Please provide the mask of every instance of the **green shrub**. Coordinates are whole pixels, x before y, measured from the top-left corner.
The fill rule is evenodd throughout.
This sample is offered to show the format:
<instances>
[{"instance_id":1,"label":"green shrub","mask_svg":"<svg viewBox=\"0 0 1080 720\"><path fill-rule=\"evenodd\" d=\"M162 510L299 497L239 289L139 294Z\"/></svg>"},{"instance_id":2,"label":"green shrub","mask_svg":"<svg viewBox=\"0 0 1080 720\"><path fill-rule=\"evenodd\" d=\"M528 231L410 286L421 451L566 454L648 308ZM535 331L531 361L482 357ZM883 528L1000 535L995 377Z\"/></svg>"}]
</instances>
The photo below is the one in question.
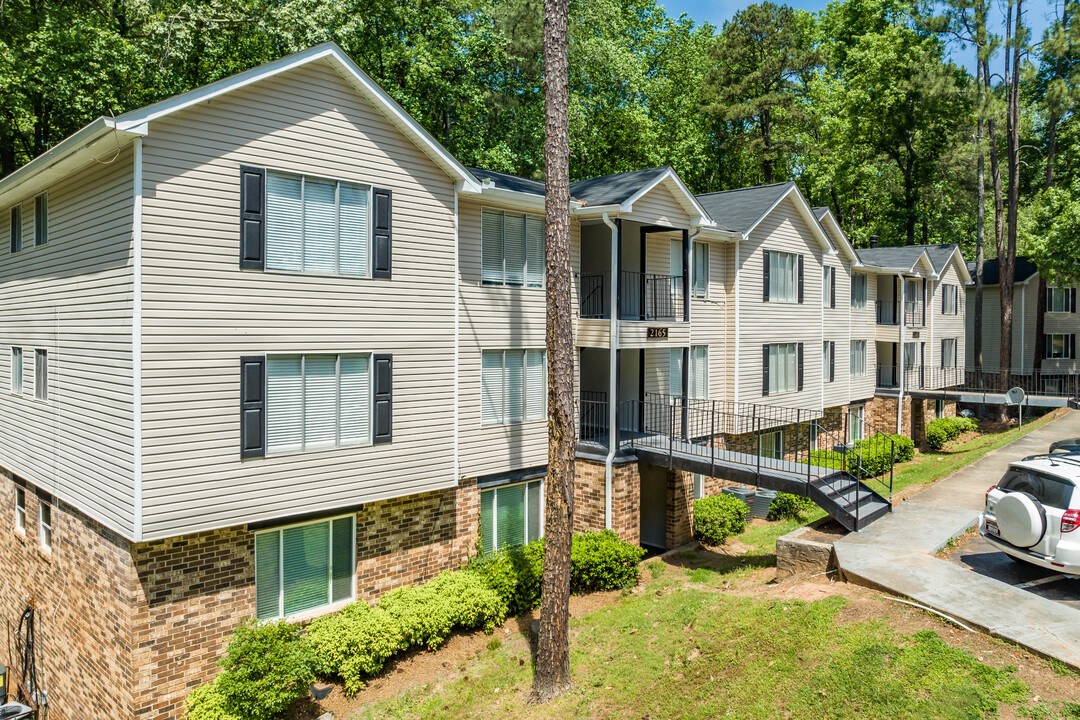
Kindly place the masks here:
<instances>
[{"instance_id":1,"label":"green shrub","mask_svg":"<svg viewBox=\"0 0 1080 720\"><path fill-rule=\"evenodd\" d=\"M639 562L645 553L644 549L622 540L610 529L584 533L573 538L571 556L571 587L574 592L582 592L621 589L635 585L639 578Z\"/></svg>"},{"instance_id":2,"label":"green shrub","mask_svg":"<svg viewBox=\"0 0 1080 720\"><path fill-rule=\"evenodd\" d=\"M895 462L900 463L908 462L914 459L915 443L912 439L896 433L886 436L890 439L894 441L896 455Z\"/></svg>"},{"instance_id":3,"label":"green shrub","mask_svg":"<svg viewBox=\"0 0 1080 720\"><path fill-rule=\"evenodd\" d=\"M345 681L346 693L353 694L363 686L363 679L381 671L387 659L408 648L404 639L405 635L395 618L378 607L372 607L362 600L347 604L338 614L318 618L309 625L308 639L320 659L319 674L323 676L338 675Z\"/></svg>"},{"instance_id":4,"label":"green shrub","mask_svg":"<svg viewBox=\"0 0 1080 720\"><path fill-rule=\"evenodd\" d=\"M468 570L481 574L486 580L489 586L497 592L507 605L509 614L516 615L539 606L540 600L544 546L543 538L521 547L511 547L498 552L482 554L470 559Z\"/></svg>"},{"instance_id":5,"label":"green shrub","mask_svg":"<svg viewBox=\"0 0 1080 720\"><path fill-rule=\"evenodd\" d=\"M787 493L778 493L776 497L771 504L767 518L771 520L790 519L799 519L817 507L815 503L808 498Z\"/></svg>"},{"instance_id":6,"label":"green shrub","mask_svg":"<svg viewBox=\"0 0 1080 720\"><path fill-rule=\"evenodd\" d=\"M296 625L284 622L261 622L250 620L242 623L236 630L220 663L223 670L213 683L213 690L204 691L198 706L205 717L213 717L211 709L248 720L270 720L285 711L294 701L308 693L310 684L315 681L317 663L313 648L301 634L301 629Z\"/></svg>"},{"instance_id":7,"label":"green shrub","mask_svg":"<svg viewBox=\"0 0 1080 720\"><path fill-rule=\"evenodd\" d=\"M695 538L709 545L720 545L729 537L743 531L746 526L746 514L748 510L746 503L732 496L722 494L703 498L694 502L693 534Z\"/></svg>"},{"instance_id":8,"label":"green shrub","mask_svg":"<svg viewBox=\"0 0 1080 720\"><path fill-rule=\"evenodd\" d=\"M958 416L937 419L929 423L926 428L926 439L929 446L935 449L940 449L948 442L957 438L965 432L979 430L978 421L973 418L968 418Z\"/></svg>"},{"instance_id":9,"label":"green shrub","mask_svg":"<svg viewBox=\"0 0 1080 720\"><path fill-rule=\"evenodd\" d=\"M187 720L247 720L241 716L231 713L226 706L224 699L217 687L216 681L196 687L187 698Z\"/></svg>"},{"instance_id":10,"label":"green shrub","mask_svg":"<svg viewBox=\"0 0 1080 720\"><path fill-rule=\"evenodd\" d=\"M888 443L876 442L868 443L857 443L845 453L833 450L821 450L809 452L809 462L814 466L831 470L849 472L860 479L882 476L892 468L892 447Z\"/></svg>"}]
</instances>

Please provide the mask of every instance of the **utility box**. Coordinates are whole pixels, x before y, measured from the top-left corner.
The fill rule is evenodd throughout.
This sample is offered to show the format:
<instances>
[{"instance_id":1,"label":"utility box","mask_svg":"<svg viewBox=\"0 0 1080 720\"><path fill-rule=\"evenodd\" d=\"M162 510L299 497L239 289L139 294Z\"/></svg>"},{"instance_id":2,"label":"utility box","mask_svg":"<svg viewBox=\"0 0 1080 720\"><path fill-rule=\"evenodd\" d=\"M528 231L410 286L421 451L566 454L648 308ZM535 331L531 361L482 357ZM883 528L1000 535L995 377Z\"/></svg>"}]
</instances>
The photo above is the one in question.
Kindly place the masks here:
<instances>
[{"instance_id":1,"label":"utility box","mask_svg":"<svg viewBox=\"0 0 1080 720\"><path fill-rule=\"evenodd\" d=\"M4 704L7 700L8 691L7 668L0 662L0 705Z\"/></svg>"}]
</instances>

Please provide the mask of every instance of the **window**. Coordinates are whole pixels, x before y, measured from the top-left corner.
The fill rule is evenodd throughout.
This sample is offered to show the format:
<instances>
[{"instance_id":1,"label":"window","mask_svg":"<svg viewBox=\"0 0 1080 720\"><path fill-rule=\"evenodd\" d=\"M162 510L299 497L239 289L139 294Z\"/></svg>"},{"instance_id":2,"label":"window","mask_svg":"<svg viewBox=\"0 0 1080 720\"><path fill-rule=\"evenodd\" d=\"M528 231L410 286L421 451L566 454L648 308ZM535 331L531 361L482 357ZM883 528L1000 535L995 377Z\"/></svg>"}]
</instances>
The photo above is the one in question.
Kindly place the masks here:
<instances>
[{"instance_id":1,"label":"window","mask_svg":"<svg viewBox=\"0 0 1080 720\"><path fill-rule=\"evenodd\" d=\"M522 545L533 541L542 536L542 481L538 480L503 486L481 491L481 533L485 552L491 552L505 547Z\"/></svg>"},{"instance_id":2,"label":"window","mask_svg":"<svg viewBox=\"0 0 1080 720\"><path fill-rule=\"evenodd\" d=\"M15 393L23 393L23 375L22 348L16 347L11 347L11 391Z\"/></svg>"},{"instance_id":3,"label":"window","mask_svg":"<svg viewBox=\"0 0 1080 720\"><path fill-rule=\"evenodd\" d=\"M35 398L39 400L48 400L48 355L47 350L41 349L35 350L35 370L34 388Z\"/></svg>"},{"instance_id":4,"label":"window","mask_svg":"<svg viewBox=\"0 0 1080 720\"><path fill-rule=\"evenodd\" d=\"M34 234L35 246L39 246L47 244L48 240L48 218L47 195L45 192L35 197L35 211Z\"/></svg>"},{"instance_id":5,"label":"window","mask_svg":"<svg viewBox=\"0 0 1080 720\"><path fill-rule=\"evenodd\" d=\"M768 301L773 302L785 302L794 303L799 301L799 280L798 255L784 252L768 251L769 290Z\"/></svg>"},{"instance_id":6,"label":"window","mask_svg":"<svg viewBox=\"0 0 1080 720\"><path fill-rule=\"evenodd\" d=\"M682 383L683 369L683 350L680 348L671 348L669 352L669 395L674 396L681 396L683 387Z\"/></svg>"},{"instance_id":7,"label":"window","mask_svg":"<svg viewBox=\"0 0 1080 720\"><path fill-rule=\"evenodd\" d=\"M835 307L835 294L836 270L834 267L824 266L823 271L822 296L822 307Z\"/></svg>"},{"instance_id":8,"label":"window","mask_svg":"<svg viewBox=\"0 0 1080 720\"><path fill-rule=\"evenodd\" d=\"M935 399L935 419L942 419L945 415L945 404L944 400L940 399Z\"/></svg>"},{"instance_id":9,"label":"window","mask_svg":"<svg viewBox=\"0 0 1080 720\"><path fill-rule=\"evenodd\" d=\"M546 416L546 387L545 354L544 350L497 350L482 352L482 425L495 425L526 421L543 420Z\"/></svg>"},{"instance_id":10,"label":"window","mask_svg":"<svg viewBox=\"0 0 1080 720\"><path fill-rule=\"evenodd\" d=\"M946 338L942 340L942 347L941 368L955 368L957 363L957 340L954 338Z\"/></svg>"},{"instance_id":11,"label":"window","mask_svg":"<svg viewBox=\"0 0 1080 720\"><path fill-rule=\"evenodd\" d=\"M545 231L542 217L485 208L482 212L481 230L482 282L487 285L542 287L544 278L545 248Z\"/></svg>"},{"instance_id":12,"label":"window","mask_svg":"<svg viewBox=\"0 0 1080 720\"><path fill-rule=\"evenodd\" d=\"M769 394L798 390L798 344L794 343L768 344Z\"/></svg>"},{"instance_id":13,"label":"window","mask_svg":"<svg viewBox=\"0 0 1080 720\"><path fill-rule=\"evenodd\" d=\"M819 436L820 432L819 421L815 419L810 421L809 426L809 431L810 435L809 442L809 447L810 451L817 451L819 448Z\"/></svg>"},{"instance_id":14,"label":"window","mask_svg":"<svg viewBox=\"0 0 1080 720\"><path fill-rule=\"evenodd\" d=\"M942 286L942 314L949 315L958 315L958 286L949 284L946 284Z\"/></svg>"},{"instance_id":15,"label":"window","mask_svg":"<svg viewBox=\"0 0 1080 720\"><path fill-rule=\"evenodd\" d=\"M51 551L52 547L53 520L52 513L52 506L43 499L39 499L38 526L39 524L39 543L41 548L46 551Z\"/></svg>"},{"instance_id":16,"label":"window","mask_svg":"<svg viewBox=\"0 0 1080 720\"><path fill-rule=\"evenodd\" d=\"M22 249L22 215L21 206L16 205L10 209L10 221L9 225L10 243L10 253L16 253Z\"/></svg>"},{"instance_id":17,"label":"window","mask_svg":"<svg viewBox=\"0 0 1080 720\"><path fill-rule=\"evenodd\" d=\"M864 436L863 430L864 428L864 414L865 408L862 404L857 406L853 406L849 409L848 428L848 442L853 443L861 441Z\"/></svg>"},{"instance_id":18,"label":"window","mask_svg":"<svg viewBox=\"0 0 1080 720\"><path fill-rule=\"evenodd\" d=\"M1051 313L1068 313L1072 312L1072 292L1070 288L1046 287L1046 312Z\"/></svg>"},{"instance_id":19,"label":"window","mask_svg":"<svg viewBox=\"0 0 1080 720\"><path fill-rule=\"evenodd\" d=\"M1071 334L1045 334L1044 337L1045 350L1044 355L1047 359L1073 359L1075 356L1075 335Z\"/></svg>"},{"instance_id":20,"label":"window","mask_svg":"<svg viewBox=\"0 0 1080 720\"><path fill-rule=\"evenodd\" d=\"M695 242L693 245L693 297L700 298L706 298L709 279L709 247L707 243Z\"/></svg>"},{"instance_id":21,"label":"window","mask_svg":"<svg viewBox=\"0 0 1080 720\"><path fill-rule=\"evenodd\" d=\"M918 344L914 342L904 342L904 366L905 370L910 370L915 368L917 364L918 350Z\"/></svg>"},{"instance_id":22,"label":"window","mask_svg":"<svg viewBox=\"0 0 1080 720\"><path fill-rule=\"evenodd\" d=\"M778 459L783 459L783 438L780 430L763 433L759 436L759 453L763 458Z\"/></svg>"},{"instance_id":23,"label":"window","mask_svg":"<svg viewBox=\"0 0 1080 720\"><path fill-rule=\"evenodd\" d=\"M702 345L690 347L690 354L689 399L694 400L708 400L708 346Z\"/></svg>"},{"instance_id":24,"label":"window","mask_svg":"<svg viewBox=\"0 0 1080 720\"><path fill-rule=\"evenodd\" d=\"M867 357L867 340L853 340L850 344L850 367L849 371L851 376L856 377L861 377L866 375Z\"/></svg>"},{"instance_id":25,"label":"window","mask_svg":"<svg viewBox=\"0 0 1080 720\"><path fill-rule=\"evenodd\" d=\"M835 365L835 342L831 341L823 341L823 378L824 382L832 382L834 379Z\"/></svg>"},{"instance_id":26,"label":"window","mask_svg":"<svg viewBox=\"0 0 1080 720\"><path fill-rule=\"evenodd\" d=\"M997 484L998 489L1013 492L1025 492L1030 494L1041 504L1062 510L1071 507L1071 501L1074 490L1071 482L1031 470L1019 468L1010 468Z\"/></svg>"},{"instance_id":27,"label":"window","mask_svg":"<svg viewBox=\"0 0 1080 720\"><path fill-rule=\"evenodd\" d=\"M868 286L867 275L858 273L852 275L851 298L851 308L866 309L868 300Z\"/></svg>"},{"instance_id":28,"label":"window","mask_svg":"<svg viewBox=\"0 0 1080 720\"><path fill-rule=\"evenodd\" d=\"M17 486L15 488L15 529L21 533L25 533L26 527L26 492L24 488Z\"/></svg>"},{"instance_id":29,"label":"window","mask_svg":"<svg viewBox=\"0 0 1080 720\"><path fill-rule=\"evenodd\" d=\"M284 617L354 599L355 593L355 517L351 515L258 532L255 536L256 617L261 619Z\"/></svg>"},{"instance_id":30,"label":"window","mask_svg":"<svg viewBox=\"0 0 1080 720\"><path fill-rule=\"evenodd\" d=\"M693 498L695 501L704 497L704 476L700 473L693 473Z\"/></svg>"},{"instance_id":31,"label":"window","mask_svg":"<svg viewBox=\"0 0 1080 720\"><path fill-rule=\"evenodd\" d=\"M371 443L371 391L369 355L312 355L271 356L267 357L267 407L266 436L268 452L302 451Z\"/></svg>"},{"instance_id":32,"label":"window","mask_svg":"<svg viewBox=\"0 0 1080 720\"><path fill-rule=\"evenodd\" d=\"M266 175L266 268L287 271L343 275L366 276L370 274L370 186L280 172L268 171Z\"/></svg>"}]
</instances>

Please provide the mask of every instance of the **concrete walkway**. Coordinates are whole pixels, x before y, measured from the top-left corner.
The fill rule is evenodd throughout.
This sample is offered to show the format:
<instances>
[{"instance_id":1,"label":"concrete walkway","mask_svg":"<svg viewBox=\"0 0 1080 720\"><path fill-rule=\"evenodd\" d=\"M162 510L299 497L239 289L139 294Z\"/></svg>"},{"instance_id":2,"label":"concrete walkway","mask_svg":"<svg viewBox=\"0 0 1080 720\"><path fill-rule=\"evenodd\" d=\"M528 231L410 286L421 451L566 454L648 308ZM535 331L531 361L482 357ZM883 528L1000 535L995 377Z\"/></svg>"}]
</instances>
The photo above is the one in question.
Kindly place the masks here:
<instances>
[{"instance_id":1,"label":"concrete walkway","mask_svg":"<svg viewBox=\"0 0 1080 720\"><path fill-rule=\"evenodd\" d=\"M896 507L894 511L859 533L852 533L833 544L838 566L845 579L906 597L928 606L966 624L1029 649L1040 655L1054 658L1080 670L1080 611L934 557L950 540L974 526L985 501L985 492L1004 472L1010 461L1046 450L1052 441L1080 435L1080 411L1073 412L987 455Z\"/></svg>"}]
</instances>

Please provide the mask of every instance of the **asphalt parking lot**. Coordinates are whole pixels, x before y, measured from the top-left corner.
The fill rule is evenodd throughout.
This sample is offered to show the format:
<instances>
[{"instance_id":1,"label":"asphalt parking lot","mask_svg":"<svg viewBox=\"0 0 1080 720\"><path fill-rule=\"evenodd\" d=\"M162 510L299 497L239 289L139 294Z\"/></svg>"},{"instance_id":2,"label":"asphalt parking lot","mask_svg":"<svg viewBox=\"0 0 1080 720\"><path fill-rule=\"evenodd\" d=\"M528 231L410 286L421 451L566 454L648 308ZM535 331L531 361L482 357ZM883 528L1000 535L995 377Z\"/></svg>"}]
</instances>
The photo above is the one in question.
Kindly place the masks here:
<instances>
[{"instance_id":1,"label":"asphalt parking lot","mask_svg":"<svg viewBox=\"0 0 1080 720\"><path fill-rule=\"evenodd\" d=\"M953 548L946 552L945 558L952 563L1026 591L1075 609L1080 609L1080 578L1063 576L1059 573L1030 564L1014 560L980 535L967 535Z\"/></svg>"}]
</instances>

